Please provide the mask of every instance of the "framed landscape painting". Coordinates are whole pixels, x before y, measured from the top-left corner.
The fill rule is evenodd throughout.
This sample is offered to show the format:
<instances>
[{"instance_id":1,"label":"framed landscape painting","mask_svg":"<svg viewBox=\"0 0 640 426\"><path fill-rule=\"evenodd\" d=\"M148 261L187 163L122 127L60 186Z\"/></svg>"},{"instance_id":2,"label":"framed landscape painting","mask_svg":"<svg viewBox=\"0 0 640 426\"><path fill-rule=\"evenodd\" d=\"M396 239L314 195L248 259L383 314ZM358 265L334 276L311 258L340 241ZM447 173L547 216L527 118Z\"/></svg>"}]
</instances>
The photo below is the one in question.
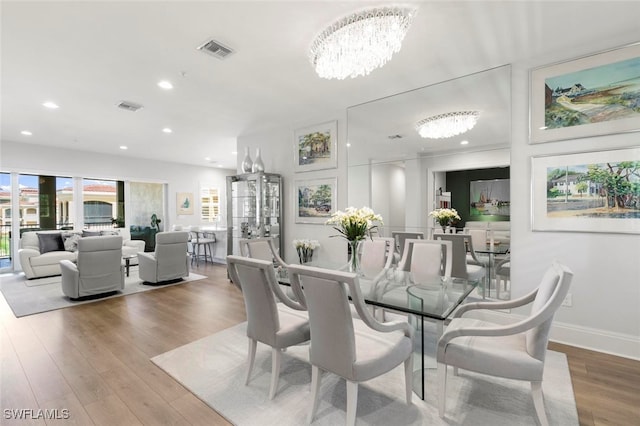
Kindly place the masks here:
<instances>
[{"instance_id":1,"label":"framed landscape painting","mask_svg":"<svg viewBox=\"0 0 640 426\"><path fill-rule=\"evenodd\" d=\"M326 179L298 180L294 182L295 218L295 223L305 223L324 224L335 210L337 201L337 178L329 178Z\"/></svg>"},{"instance_id":2,"label":"framed landscape painting","mask_svg":"<svg viewBox=\"0 0 640 426\"><path fill-rule=\"evenodd\" d=\"M640 130L640 42L632 45L561 63L532 70L530 78L530 143L538 143L634 131Z\"/></svg>"},{"instance_id":3,"label":"framed landscape painting","mask_svg":"<svg viewBox=\"0 0 640 426\"><path fill-rule=\"evenodd\" d=\"M532 227L533 231L561 231L623 233L640 233L640 147L624 149L532 158L532 200L533 204Z\"/></svg>"},{"instance_id":4,"label":"framed landscape painting","mask_svg":"<svg viewBox=\"0 0 640 426\"><path fill-rule=\"evenodd\" d=\"M470 182L470 215L472 219L481 216L507 216L507 221L510 214L510 179L494 179L492 180L479 180Z\"/></svg>"},{"instance_id":5,"label":"framed landscape painting","mask_svg":"<svg viewBox=\"0 0 640 426\"><path fill-rule=\"evenodd\" d=\"M294 168L296 172L300 172L333 168L337 168L337 121L333 121L296 130L294 133Z\"/></svg>"}]
</instances>

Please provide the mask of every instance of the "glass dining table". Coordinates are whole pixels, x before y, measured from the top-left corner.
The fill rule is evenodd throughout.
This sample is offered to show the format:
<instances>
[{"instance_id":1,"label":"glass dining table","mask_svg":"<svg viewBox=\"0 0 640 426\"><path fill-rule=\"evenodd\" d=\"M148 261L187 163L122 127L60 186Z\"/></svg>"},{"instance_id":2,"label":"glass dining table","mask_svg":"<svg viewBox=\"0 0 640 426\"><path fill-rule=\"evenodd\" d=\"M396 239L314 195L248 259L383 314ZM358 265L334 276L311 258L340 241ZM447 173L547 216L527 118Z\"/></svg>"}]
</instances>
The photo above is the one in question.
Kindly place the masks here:
<instances>
[{"instance_id":1,"label":"glass dining table","mask_svg":"<svg viewBox=\"0 0 640 426\"><path fill-rule=\"evenodd\" d=\"M506 255L510 252L510 245L507 243L487 242L486 246L478 248L474 248L476 254L485 255L487 256L487 260L486 277L485 282L489 284L484 286L482 290L483 298L487 297L491 297L491 283L495 283L496 276L495 272L496 260Z\"/></svg>"},{"instance_id":2,"label":"glass dining table","mask_svg":"<svg viewBox=\"0 0 640 426\"><path fill-rule=\"evenodd\" d=\"M392 315L406 315L416 331L414 339L414 363L413 390L421 399L425 399L425 368L435 368L436 364L435 358L438 338L443 334L444 323L452 313L469 295L479 285L478 281L455 278L446 279L438 278L428 282L415 283L411 273L394 269L386 269L371 277L360 275L359 280L365 303L372 306L373 313L379 319ZM276 274L280 283L289 286L289 280L285 269L279 267ZM306 265L330 269L344 269L336 265L313 261Z\"/></svg>"}]
</instances>

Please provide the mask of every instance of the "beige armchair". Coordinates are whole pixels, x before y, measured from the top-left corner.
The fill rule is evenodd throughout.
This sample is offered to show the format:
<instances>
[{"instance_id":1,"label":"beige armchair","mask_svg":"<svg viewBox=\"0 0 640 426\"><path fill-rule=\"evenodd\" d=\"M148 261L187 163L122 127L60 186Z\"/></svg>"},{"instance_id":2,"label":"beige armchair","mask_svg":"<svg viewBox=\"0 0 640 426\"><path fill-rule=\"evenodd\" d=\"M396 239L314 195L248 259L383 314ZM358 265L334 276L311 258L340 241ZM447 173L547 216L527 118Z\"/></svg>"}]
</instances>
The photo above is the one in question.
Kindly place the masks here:
<instances>
[{"instance_id":1,"label":"beige armchair","mask_svg":"<svg viewBox=\"0 0 640 426\"><path fill-rule=\"evenodd\" d=\"M138 253L139 267L139 276L144 282L153 283L159 283L181 279L189 276L189 266L190 256L187 252L188 248L189 232L177 231L179 232L160 232L155 235L156 241L155 252L151 253Z\"/></svg>"},{"instance_id":2,"label":"beige armchair","mask_svg":"<svg viewBox=\"0 0 640 426\"><path fill-rule=\"evenodd\" d=\"M308 420L311 424L317 410L322 371L328 371L347 379L347 425L355 424L357 405L358 383L372 379L386 373L404 362L405 382L405 395L407 404L412 404L413 328L405 321L380 323L367 310L360 288L357 274L289 264L288 269L292 287L298 299L309 310L309 322L311 330L310 361L312 368L312 402ZM361 320L352 318L348 295L349 294Z\"/></svg>"},{"instance_id":3,"label":"beige armchair","mask_svg":"<svg viewBox=\"0 0 640 426\"><path fill-rule=\"evenodd\" d=\"M295 301L288 298L281 289L275 276L273 265L270 261L230 255L227 259L228 271L233 283L242 290L247 314L247 335L249 342L248 366L245 384L249 383L255 359L257 341L272 347L272 374L269 398L273 399L277 389L281 360L281 353L284 348L308 341L310 337L309 321L305 308ZM297 314L277 303L277 299L289 308L302 313Z\"/></svg>"},{"instance_id":4,"label":"beige armchair","mask_svg":"<svg viewBox=\"0 0 640 426\"><path fill-rule=\"evenodd\" d=\"M542 379L549 334L555 312L561 305L569 290L573 274L566 266L555 263L545 273L539 287L530 293L516 300L501 302L482 302L463 305L456 312L446 331L439 340L437 353L439 390L439 413L442 418L445 412L447 366L453 366L456 375L459 368L499 377L530 382L536 414L540 424L548 425L543 399L542 386ZM509 309L525 305L533 302L530 316L514 324L502 325L462 317L465 312L480 309Z\"/></svg>"},{"instance_id":5,"label":"beige armchair","mask_svg":"<svg viewBox=\"0 0 640 426\"><path fill-rule=\"evenodd\" d=\"M122 236L99 236L82 238L78 240L77 263L67 260L60 260L60 267L62 274L62 290L65 295L73 299L113 292L124 289L124 271L122 263Z\"/></svg>"}]
</instances>

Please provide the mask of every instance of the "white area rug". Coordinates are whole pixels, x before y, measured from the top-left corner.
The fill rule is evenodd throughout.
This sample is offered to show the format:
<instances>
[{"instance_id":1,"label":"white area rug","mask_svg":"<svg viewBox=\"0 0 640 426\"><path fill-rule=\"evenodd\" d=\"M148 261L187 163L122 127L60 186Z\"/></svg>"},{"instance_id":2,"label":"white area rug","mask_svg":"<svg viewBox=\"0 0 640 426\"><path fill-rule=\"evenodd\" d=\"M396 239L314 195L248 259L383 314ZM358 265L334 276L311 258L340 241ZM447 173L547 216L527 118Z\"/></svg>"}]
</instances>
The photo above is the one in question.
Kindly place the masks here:
<instances>
[{"instance_id":1,"label":"white area rug","mask_svg":"<svg viewBox=\"0 0 640 426\"><path fill-rule=\"evenodd\" d=\"M131 266L130 277L125 277L125 287L123 291L112 295L96 299L73 301L62 293L60 276L42 278L38 279L27 280L23 273L12 273L0 275L0 290L16 317L20 317L48 311L106 299L136 293L152 290L170 285L176 285L205 278L205 276L192 273L185 279L175 283L163 285L143 285L138 275L138 267Z\"/></svg>"},{"instance_id":2,"label":"white area rug","mask_svg":"<svg viewBox=\"0 0 640 426\"><path fill-rule=\"evenodd\" d=\"M193 393L235 425L276 425L280 426L305 424L310 402L310 367L308 363L308 346L303 345L287 349L283 357L278 392L273 400L268 399L271 365L270 348L259 344L252 379L248 386L244 385L247 353L246 322L152 358L152 361ZM448 374L446 418L442 420L438 415L436 370L428 370L426 382L427 397L424 402L414 395L413 406L407 406L403 398L404 374L401 366L389 373L359 386L357 425L536 425L535 413L528 383L493 378L460 370L459 377ZM550 351L547 356L543 386L549 423L553 425L578 425L578 418L565 354ZM346 423L346 395L345 382L333 375L325 373L321 390L321 402L313 425L336 425Z\"/></svg>"}]
</instances>

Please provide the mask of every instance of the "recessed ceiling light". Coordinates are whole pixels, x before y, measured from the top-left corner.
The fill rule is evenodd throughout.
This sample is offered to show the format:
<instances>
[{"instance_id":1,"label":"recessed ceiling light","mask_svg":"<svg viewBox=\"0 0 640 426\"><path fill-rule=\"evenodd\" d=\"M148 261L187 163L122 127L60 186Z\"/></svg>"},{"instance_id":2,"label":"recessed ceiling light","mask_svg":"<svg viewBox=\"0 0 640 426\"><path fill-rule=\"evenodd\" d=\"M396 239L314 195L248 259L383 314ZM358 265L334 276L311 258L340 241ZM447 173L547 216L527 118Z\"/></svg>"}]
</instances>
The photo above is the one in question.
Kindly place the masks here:
<instances>
[{"instance_id":1,"label":"recessed ceiling light","mask_svg":"<svg viewBox=\"0 0 640 426\"><path fill-rule=\"evenodd\" d=\"M165 133L172 133L172 129L168 128L164 128L161 130Z\"/></svg>"},{"instance_id":2,"label":"recessed ceiling light","mask_svg":"<svg viewBox=\"0 0 640 426\"><path fill-rule=\"evenodd\" d=\"M173 88L173 86L171 82L164 80L157 83L159 87L163 88L161 89L169 90Z\"/></svg>"},{"instance_id":3,"label":"recessed ceiling light","mask_svg":"<svg viewBox=\"0 0 640 426\"><path fill-rule=\"evenodd\" d=\"M123 145L119 147L121 150L127 150L128 148L129 147Z\"/></svg>"},{"instance_id":4,"label":"recessed ceiling light","mask_svg":"<svg viewBox=\"0 0 640 426\"><path fill-rule=\"evenodd\" d=\"M347 143L346 146L349 147L352 145L349 143Z\"/></svg>"},{"instance_id":5,"label":"recessed ceiling light","mask_svg":"<svg viewBox=\"0 0 640 426\"><path fill-rule=\"evenodd\" d=\"M209 157L205 157L205 159L204 157L205 161L209 161L212 159Z\"/></svg>"},{"instance_id":6,"label":"recessed ceiling light","mask_svg":"<svg viewBox=\"0 0 640 426\"><path fill-rule=\"evenodd\" d=\"M469 144L469 141L468 140L464 140L460 142L461 145L465 145Z\"/></svg>"},{"instance_id":7,"label":"recessed ceiling light","mask_svg":"<svg viewBox=\"0 0 640 426\"><path fill-rule=\"evenodd\" d=\"M224 166L221 164L219 164L218 167L221 168Z\"/></svg>"},{"instance_id":8,"label":"recessed ceiling light","mask_svg":"<svg viewBox=\"0 0 640 426\"><path fill-rule=\"evenodd\" d=\"M51 109L55 109L59 108L59 106L53 102L49 101L48 101L41 104L45 107Z\"/></svg>"},{"instance_id":9,"label":"recessed ceiling light","mask_svg":"<svg viewBox=\"0 0 640 426\"><path fill-rule=\"evenodd\" d=\"M237 155L237 151L232 151L231 154L233 155Z\"/></svg>"},{"instance_id":10,"label":"recessed ceiling light","mask_svg":"<svg viewBox=\"0 0 640 426\"><path fill-rule=\"evenodd\" d=\"M21 130L21 134L27 136L31 136L32 134L33 133L27 130L23 130L22 132Z\"/></svg>"}]
</instances>

